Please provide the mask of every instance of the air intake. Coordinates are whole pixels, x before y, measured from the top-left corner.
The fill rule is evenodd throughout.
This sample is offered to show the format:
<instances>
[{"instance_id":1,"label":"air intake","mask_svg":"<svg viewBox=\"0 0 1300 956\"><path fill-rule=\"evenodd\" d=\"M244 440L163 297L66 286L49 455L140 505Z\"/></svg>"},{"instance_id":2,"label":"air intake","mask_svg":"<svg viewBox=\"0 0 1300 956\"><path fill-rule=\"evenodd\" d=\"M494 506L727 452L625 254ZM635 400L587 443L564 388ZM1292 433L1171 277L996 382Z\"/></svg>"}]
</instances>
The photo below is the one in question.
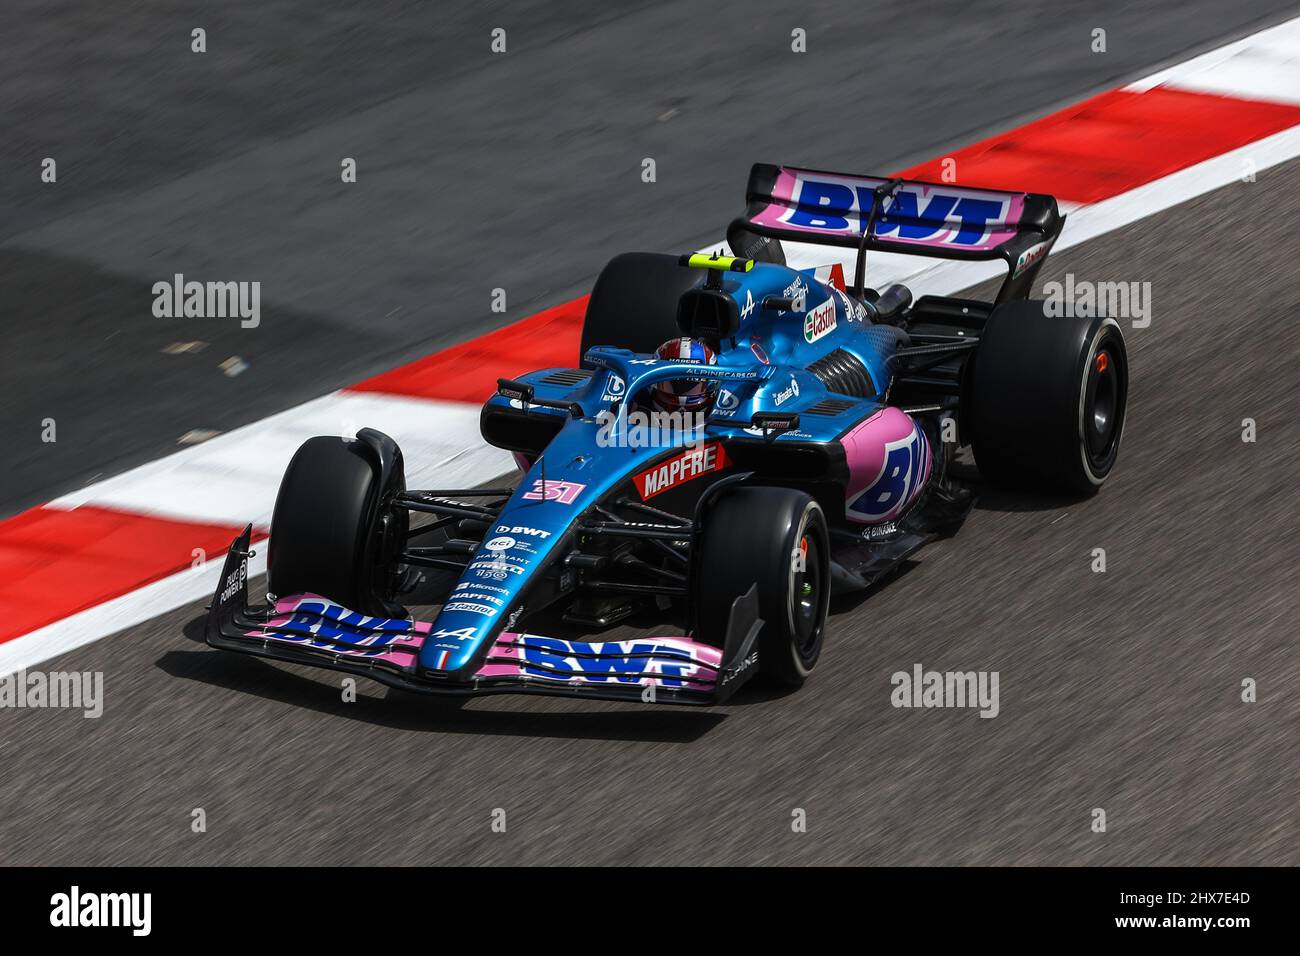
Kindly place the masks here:
<instances>
[{"instance_id":1,"label":"air intake","mask_svg":"<svg viewBox=\"0 0 1300 956\"><path fill-rule=\"evenodd\" d=\"M822 400L808 409L804 410L804 414L831 416L837 416L855 405L855 401L847 399L828 398Z\"/></svg>"},{"instance_id":2,"label":"air intake","mask_svg":"<svg viewBox=\"0 0 1300 956\"><path fill-rule=\"evenodd\" d=\"M566 386L573 386L581 383L589 379L592 373L586 370L576 369L566 369L550 373L540 381L544 384Z\"/></svg>"},{"instance_id":3,"label":"air intake","mask_svg":"<svg viewBox=\"0 0 1300 956\"><path fill-rule=\"evenodd\" d=\"M837 349L808 365L807 370L818 378L829 391L864 399L877 393L865 366L855 355L842 349Z\"/></svg>"}]
</instances>

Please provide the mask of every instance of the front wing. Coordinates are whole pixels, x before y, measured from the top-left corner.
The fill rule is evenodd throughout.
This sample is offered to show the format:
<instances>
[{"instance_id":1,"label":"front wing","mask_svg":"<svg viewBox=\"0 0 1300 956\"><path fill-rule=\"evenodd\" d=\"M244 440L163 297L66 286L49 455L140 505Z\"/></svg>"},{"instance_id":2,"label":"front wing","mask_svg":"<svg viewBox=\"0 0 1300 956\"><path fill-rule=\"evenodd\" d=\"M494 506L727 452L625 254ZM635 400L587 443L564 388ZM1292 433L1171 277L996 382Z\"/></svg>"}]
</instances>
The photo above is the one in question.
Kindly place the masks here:
<instances>
[{"instance_id":1,"label":"front wing","mask_svg":"<svg viewBox=\"0 0 1300 956\"><path fill-rule=\"evenodd\" d=\"M351 673L409 691L452 696L472 696L507 693L702 705L722 703L757 670L756 643L761 624L755 588L734 603L723 649L681 637L651 637L611 642L583 642L512 631L501 632L467 676L419 671L418 654L427 642L455 650L456 633L435 632L429 622L373 617L354 612L316 594L303 594L278 598L273 607L250 609L246 588L251 526L232 543L208 616L205 634L207 643L216 648Z\"/></svg>"}]
</instances>

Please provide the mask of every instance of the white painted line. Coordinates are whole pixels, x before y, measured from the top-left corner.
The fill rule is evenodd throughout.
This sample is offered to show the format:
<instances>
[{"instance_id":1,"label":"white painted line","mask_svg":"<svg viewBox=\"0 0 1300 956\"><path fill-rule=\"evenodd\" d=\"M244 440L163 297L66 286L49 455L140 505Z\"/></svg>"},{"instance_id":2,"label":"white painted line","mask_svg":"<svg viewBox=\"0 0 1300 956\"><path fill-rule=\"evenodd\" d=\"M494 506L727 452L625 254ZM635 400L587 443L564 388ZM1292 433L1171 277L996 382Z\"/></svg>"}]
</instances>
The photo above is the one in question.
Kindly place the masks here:
<instances>
[{"instance_id":1,"label":"white painted line","mask_svg":"<svg viewBox=\"0 0 1300 956\"><path fill-rule=\"evenodd\" d=\"M511 471L515 465L509 453L484 444L479 435L479 408L474 405L365 392L335 392L56 499L49 507L68 508L91 504L147 515L241 526L248 523L268 528L280 480L294 451L308 438L318 435L353 436L362 427L374 427L392 436L402 448L411 487L445 487L470 486Z\"/></svg>"},{"instance_id":2,"label":"white painted line","mask_svg":"<svg viewBox=\"0 0 1300 956\"><path fill-rule=\"evenodd\" d=\"M1206 53L1146 77L1123 88L1133 92L1144 92L1158 86L1169 86L1177 89L1249 99L1300 104L1300 17Z\"/></svg>"},{"instance_id":3,"label":"white painted line","mask_svg":"<svg viewBox=\"0 0 1300 956\"><path fill-rule=\"evenodd\" d=\"M1057 248L1069 248L1220 188L1236 183L1242 189L1252 189L1252 184L1242 180L1248 167L1257 173L1300 156L1300 126L1295 126L1112 198L1084 207L1069 218Z\"/></svg>"}]
</instances>

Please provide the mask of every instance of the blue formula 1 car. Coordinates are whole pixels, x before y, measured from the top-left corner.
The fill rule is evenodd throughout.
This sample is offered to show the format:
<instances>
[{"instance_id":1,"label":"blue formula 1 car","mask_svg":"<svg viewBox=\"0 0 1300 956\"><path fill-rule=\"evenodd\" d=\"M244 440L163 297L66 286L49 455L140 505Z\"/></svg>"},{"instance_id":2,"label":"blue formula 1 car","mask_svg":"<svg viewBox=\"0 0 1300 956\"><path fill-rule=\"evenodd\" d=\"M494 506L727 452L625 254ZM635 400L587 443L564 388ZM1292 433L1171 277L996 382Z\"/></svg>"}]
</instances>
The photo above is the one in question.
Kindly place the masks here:
<instances>
[{"instance_id":1,"label":"blue formula 1 car","mask_svg":"<svg viewBox=\"0 0 1300 956\"><path fill-rule=\"evenodd\" d=\"M1053 197L835 174L759 164L750 172L747 212L727 230L733 256L624 254L605 266L589 299L578 364L503 380L481 411L484 440L514 453L523 475L515 487L417 491L405 487L402 452L388 435L364 428L354 440L315 437L298 449L283 478L270 531L267 604L248 606L249 530L234 542L209 614L206 637L214 647L346 671L410 690L456 695L514 692L700 704L720 703L754 675L785 686L802 684L823 651L831 592L866 588L934 537L954 531L972 506L974 470L949 467L959 447L970 445L982 480L1032 491L1095 493L1115 463L1125 417L1129 365L1120 328L1111 317L1048 317L1027 292L1064 223ZM899 284L876 292L863 284L867 250L1006 262L1007 276L994 302L912 294ZM783 240L855 248L857 273L848 287L840 270L787 268ZM654 636L613 640L600 632L631 621ZM441 606L427 621L413 620L405 605Z\"/></svg>"}]
</instances>

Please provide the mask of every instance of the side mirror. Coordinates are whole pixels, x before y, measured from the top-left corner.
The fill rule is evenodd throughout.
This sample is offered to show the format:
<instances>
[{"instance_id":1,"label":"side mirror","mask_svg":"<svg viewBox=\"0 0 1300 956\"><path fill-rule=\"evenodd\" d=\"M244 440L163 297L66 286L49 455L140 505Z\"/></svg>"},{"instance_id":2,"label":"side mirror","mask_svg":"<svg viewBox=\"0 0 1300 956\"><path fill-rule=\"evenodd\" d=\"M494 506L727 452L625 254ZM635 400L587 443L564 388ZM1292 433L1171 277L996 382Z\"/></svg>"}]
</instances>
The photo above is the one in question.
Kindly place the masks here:
<instances>
[{"instance_id":1,"label":"side mirror","mask_svg":"<svg viewBox=\"0 0 1300 956\"><path fill-rule=\"evenodd\" d=\"M534 404L534 387L530 384L508 379L502 378L497 380L497 394L502 397L519 401L525 404Z\"/></svg>"},{"instance_id":2,"label":"side mirror","mask_svg":"<svg viewBox=\"0 0 1300 956\"><path fill-rule=\"evenodd\" d=\"M579 418L583 417L583 409L579 402L573 401L559 401L548 399L536 399L533 385L509 379L498 379L497 395L512 400L519 401L527 413L529 406L558 409L568 412L572 417Z\"/></svg>"}]
</instances>

